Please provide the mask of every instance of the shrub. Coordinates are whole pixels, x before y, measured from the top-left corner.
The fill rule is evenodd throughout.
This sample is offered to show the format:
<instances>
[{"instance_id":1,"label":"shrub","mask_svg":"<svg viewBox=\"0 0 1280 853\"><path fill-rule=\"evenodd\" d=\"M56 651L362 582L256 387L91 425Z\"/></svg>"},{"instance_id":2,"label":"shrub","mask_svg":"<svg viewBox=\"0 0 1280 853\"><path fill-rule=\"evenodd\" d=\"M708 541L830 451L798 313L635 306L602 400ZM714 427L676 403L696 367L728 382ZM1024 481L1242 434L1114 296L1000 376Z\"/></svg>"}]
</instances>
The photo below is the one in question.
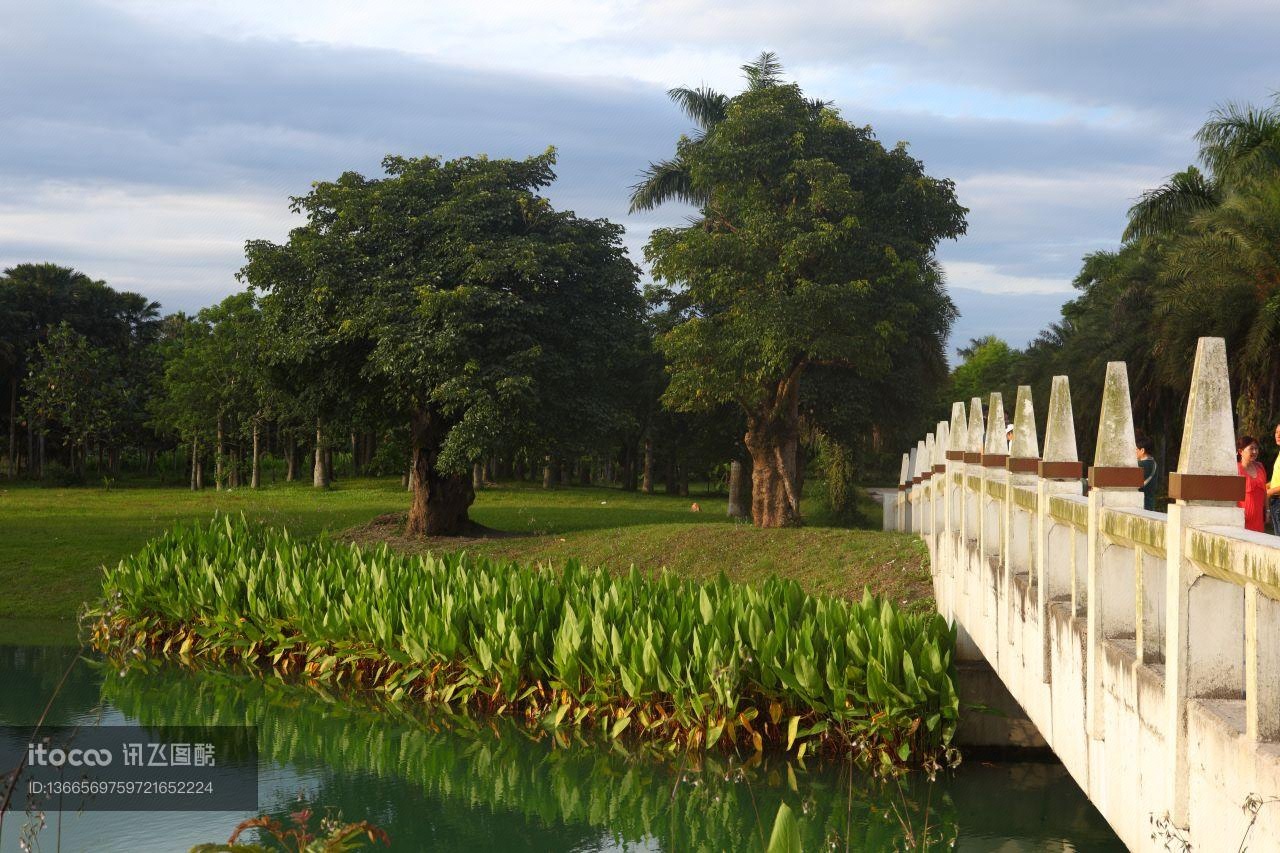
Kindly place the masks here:
<instances>
[{"instance_id":1,"label":"shrub","mask_svg":"<svg viewBox=\"0 0 1280 853\"><path fill-rule=\"evenodd\" d=\"M93 612L95 646L116 656L147 648L164 654L213 660L242 658L341 686L381 691L394 701L422 701L521 717L548 727L595 727L614 738L629 732L664 738L674 745L796 749L849 746L883 764L934 760L948 748L958 714L953 658L954 632L938 614L905 614L865 592L861 602L806 595L794 581L772 578L759 585L685 581L669 573L615 576L570 562L561 570L505 564L459 555L417 557L319 540L301 542L278 530L224 517L167 532L105 574L105 602Z\"/></svg>"}]
</instances>

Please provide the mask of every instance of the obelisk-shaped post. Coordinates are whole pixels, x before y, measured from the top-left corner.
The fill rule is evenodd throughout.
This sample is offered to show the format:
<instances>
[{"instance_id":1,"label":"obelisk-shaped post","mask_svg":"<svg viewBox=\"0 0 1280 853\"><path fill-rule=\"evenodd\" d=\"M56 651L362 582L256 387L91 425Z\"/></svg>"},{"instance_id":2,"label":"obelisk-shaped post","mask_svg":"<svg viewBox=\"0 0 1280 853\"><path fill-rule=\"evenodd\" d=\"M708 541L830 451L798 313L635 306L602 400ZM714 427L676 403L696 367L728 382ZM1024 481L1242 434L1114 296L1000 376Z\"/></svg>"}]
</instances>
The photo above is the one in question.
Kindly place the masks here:
<instances>
[{"instance_id":1,"label":"obelisk-shaped post","mask_svg":"<svg viewBox=\"0 0 1280 853\"><path fill-rule=\"evenodd\" d=\"M1052 378L1043 457L1038 465L1036 555L1039 577L1037 596L1037 606L1044 629L1043 683L1052 682L1050 636L1048 610L1050 602L1065 596L1074 618L1083 608L1084 568L1080 569L1077 579L1077 565L1087 565L1083 551L1077 561L1077 534L1071 526L1054 520L1050 511L1053 496L1082 495L1082 465L1079 460L1068 377L1061 375Z\"/></svg>"},{"instance_id":2,"label":"obelisk-shaped post","mask_svg":"<svg viewBox=\"0 0 1280 853\"><path fill-rule=\"evenodd\" d=\"M1006 425L1002 397L999 392L992 392L989 397L987 420L982 452L982 462L984 483L982 498L983 512L982 555L1002 557L1003 534L1002 527L1007 473L1005 466L1008 455L1008 444L1006 438Z\"/></svg>"},{"instance_id":3,"label":"obelisk-shaped post","mask_svg":"<svg viewBox=\"0 0 1280 853\"><path fill-rule=\"evenodd\" d=\"M1169 478L1170 503L1166 525L1166 592L1165 641L1166 741L1169 752L1165 775L1170 816L1174 823L1185 829L1188 823L1187 700L1215 690L1223 682L1239 681L1234 656L1244 657L1244 650L1231 648L1233 636L1243 638L1244 592L1233 585L1207 578L1200 580L1201 573L1186 551L1188 526L1243 527L1243 511L1234 504L1244 495L1244 479L1239 476L1234 451L1235 437L1225 344L1222 338L1201 338L1198 342L1177 469Z\"/></svg>"},{"instance_id":4,"label":"obelisk-shaped post","mask_svg":"<svg viewBox=\"0 0 1280 853\"><path fill-rule=\"evenodd\" d=\"M1029 583L1035 583L1034 531L1036 524L1035 514L1019 508L1015 498L1015 489L1022 493L1036 494L1039 449L1031 387L1023 385L1018 388L1014 406L1014 428L1006 468L1008 475L1008 491L1005 514L1003 551L1009 571L1016 572L1023 569L1027 570Z\"/></svg>"},{"instance_id":5,"label":"obelisk-shaped post","mask_svg":"<svg viewBox=\"0 0 1280 853\"><path fill-rule=\"evenodd\" d=\"M935 428L935 440L932 460L933 508L933 519L935 542L939 540L939 535L946 532L945 502L947 493L946 454L948 439L947 421L938 421Z\"/></svg>"},{"instance_id":6,"label":"obelisk-shaped post","mask_svg":"<svg viewBox=\"0 0 1280 853\"><path fill-rule=\"evenodd\" d=\"M910 453L903 453L898 486L895 502L895 529L900 532L908 531L907 522L907 490L910 485Z\"/></svg>"},{"instance_id":7,"label":"obelisk-shaped post","mask_svg":"<svg viewBox=\"0 0 1280 853\"><path fill-rule=\"evenodd\" d=\"M935 451L935 435L931 432L926 435L924 442L923 454L921 464L922 488L921 503L922 511L921 532L924 537L931 537L934 532L934 501L933 462Z\"/></svg>"},{"instance_id":8,"label":"obelisk-shaped post","mask_svg":"<svg viewBox=\"0 0 1280 853\"><path fill-rule=\"evenodd\" d=\"M980 542L982 525L981 506L982 484L982 453L985 436L985 422L980 398L975 397L970 400L968 419L968 432L964 450L964 461L966 465L966 479L965 494L966 498L964 539Z\"/></svg>"},{"instance_id":9,"label":"obelisk-shaped post","mask_svg":"<svg viewBox=\"0 0 1280 853\"><path fill-rule=\"evenodd\" d=\"M1114 508L1142 508L1143 497L1140 491L1143 479L1136 457L1136 445L1126 364L1122 362L1109 362L1106 371L1094 464L1089 470L1090 491L1088 505L1088 573L1086 615L1086 654L1087 658L1086 709L1089 735L1097 740L1104 736L1101 706L1101 680L1102 642L1106 637L1133 632L1137 585L1134 563L1131 559L1124 567L1112 561L1104 565L1105 542L1102 531L1103 510Z\"/></svg>"}]
</instances>

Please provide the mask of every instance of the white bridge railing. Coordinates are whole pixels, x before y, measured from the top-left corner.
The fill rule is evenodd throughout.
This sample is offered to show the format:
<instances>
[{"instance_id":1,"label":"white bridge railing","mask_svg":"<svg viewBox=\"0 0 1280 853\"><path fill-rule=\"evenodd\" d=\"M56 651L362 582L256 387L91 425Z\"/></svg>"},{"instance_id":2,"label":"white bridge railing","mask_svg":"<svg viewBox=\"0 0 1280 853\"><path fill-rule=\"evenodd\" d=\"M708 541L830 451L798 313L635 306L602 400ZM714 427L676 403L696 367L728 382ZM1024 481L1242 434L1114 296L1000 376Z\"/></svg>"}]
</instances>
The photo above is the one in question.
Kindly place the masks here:
<instances>
[{"instance_id":1,"label":"white bridge railing","mask_svg":"<svg viewBox=\"0 0 1280 853\"><path fill-rule=\"evenodd\" d=\"M1280 538L1243 529L1243 478L1238 475L1225 349L1222 339L1203 338L1198 347L1177 471L1170 473L1168 514L1144 511L1126 368L1120 361L1108 365L1094 464L1086 497L1066 376L1054 377L1042 453L1029 386L1018 388L1012 440L1007 439L1001 395L991 394L985 416L980 398L953 405L951 417L904 455L899 490L885 502L885 528L921 534L930 547L938 608L960 627L960 657L985 657L1099 810L1131 849L1239 850L1280 850L1280 630Z\"/></svg>"}]
</instances>

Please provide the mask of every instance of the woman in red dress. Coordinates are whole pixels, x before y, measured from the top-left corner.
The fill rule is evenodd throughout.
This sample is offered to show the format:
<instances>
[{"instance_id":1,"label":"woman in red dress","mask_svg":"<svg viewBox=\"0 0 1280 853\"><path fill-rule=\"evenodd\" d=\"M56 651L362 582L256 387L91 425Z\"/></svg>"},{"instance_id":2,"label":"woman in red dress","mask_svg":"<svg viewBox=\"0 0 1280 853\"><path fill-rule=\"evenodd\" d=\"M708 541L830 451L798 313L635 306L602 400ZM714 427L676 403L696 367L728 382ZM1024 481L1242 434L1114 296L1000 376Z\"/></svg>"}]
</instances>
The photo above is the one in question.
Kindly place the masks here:
<instances>
[{"instance_id":1,"label":"woman in red dress","mask_svg":"<svg viewBox=\"0 0 1280 853\"><path fill-rule=\"evenodd\" d=\"M1237 504L1245 509L1245 527L1249 530L1264 532L1264 517L1267 498L1267 481L1264 467L1257 461L1260 450L1258 442L1251 436L1246 435L1239 438L1237 443L1238 473L1246 478L1244 499Z\"/></svg>"}]
</instances>

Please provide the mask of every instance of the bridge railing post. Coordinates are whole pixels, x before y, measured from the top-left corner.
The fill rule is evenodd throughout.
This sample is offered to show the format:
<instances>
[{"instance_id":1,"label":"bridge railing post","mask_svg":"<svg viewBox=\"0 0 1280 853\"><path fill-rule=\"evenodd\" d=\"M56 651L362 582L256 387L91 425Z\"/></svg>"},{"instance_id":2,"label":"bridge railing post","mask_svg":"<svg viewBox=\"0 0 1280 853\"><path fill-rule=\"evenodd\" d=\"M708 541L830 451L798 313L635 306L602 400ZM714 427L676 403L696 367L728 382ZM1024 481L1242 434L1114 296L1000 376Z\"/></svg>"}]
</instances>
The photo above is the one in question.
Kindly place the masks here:
<instances>
[{"instance_id":1,"label":"bridge railing post","mask_svg":"<svg viewBox=\"0 0 1280 853\"><path fill-rule=\"evenodd\" d=\"M1108 637L1136 636L1135 617L1136 582L1132 554L1108 541L1102 526L1103 509L1114 507L1142 508L1143 498L1140 489L1143 478L1136 456L1136 446L1126 365L1121 361L1107 364L1094 464L1089 470L1088 533L1088 572L1086 646L1087 661L1086 706L1089 736L1095 739L1104 738L1101 692L1102 641Z\"/></svg>"},{"instance_id":2,"label":"bridge railing post","mask_svg":"<svg viewBox=\"0 0 1280 853\"><path fill-rule=\"evenodd\" d=\"M939 549L946 530L946 518L945 509L947 486L946 462L945 457L948 437L946 421L938 421L935 428L933 452L931 456L932 490L931 518L933 527L932 531L935 547Z\"/></svg>"},{"instance_id":3,"label":"bridge railing post","mask_svg":"<svg viewBox=\"0 0 1280 853\"><path fill-rule=\"evenodd\" d=\"M933 432L926 434L921 463L921 472L923 488L921 498L922 514L921 533L927 539L931 538L934 531L934 496L935 488L933 468L935 449L935 437Z\"/></svg>"},{"instance_id":4,"label":"bridge railing post","mask_svg":"<svg viewBox=\"0 0 1280 853\"><path fill-rule=\"evenodd\" d=\"M909 479L908 483L909 517L908 531L914 533L920 533L920 458L923 454L923 440L909 451Z\"/></svg>"},{"instance_id":5,"label":"bridge railing post","mask_svg":"<svg viewBox=\"0 0 1280 853\"><path fill-rule=\"evenodd\" d=\"M1192 527L1210 526L1243 528L1243 512L1234 503L1243 494L1234 452L1234 431L1225 344L1222 338L1201 338L1197 347L1177 470L1170 474L1166 546L1165 688L1167 761L1165 778L1167 806L1172 822L1185 829L1189 822L1189 787L1187 701L1221 680L1215 638L1231 633L1242 641L1248 627L1232 615L1233 608L1248 621L1243 589L1203 575L1191 554ZM1269 628L1271 611L1262 609L1262 622ZM1259 608L1252 609L1252 626L1258 627ZM1259 703L1265 721L1270 700ZM1262 651L1263 655L1275 654L1274 648ZM1240 597L1238 609L1233 599Z\"/></svg>"},{"instance_id":6,"label":"bridge railing post","mask_svg":"<svg viewBox=\"0 0 1280 853\"><path fill-rule=\"evenodd\" d=\"M1044 683L1052 681L1051 652L1051 638L1048 626L1048 609L1051 602L1064 596L1073 597L1074 554L1077 534L1073 527L1054 520L1050 512L1051 497L1058 495L1080 495L1082 491L1081 477L1082 469L1078 455L1068 377L1055 375L1052 380L1043 457L1038 466L1036 534L1037 608L1044 629L1043 640L1043 661Z\"/></svg>"},{"instance_id":7,"label":"bridge railing post","mask_svg":"<svg viewBox=\"0 0 1280 853\"><path fill-rule=\"evenodd\" d=\"M902 458L898 488L894 501L894 530L901 532L908 532L907 519L907 489L910 484L909 476L910 466L909 453L904 453Z\"/></svg>"},{"instance_id":8,"label":"bridge railing post","mask_svg":"<svg viewBox=\"0 0 1280 853\"><path fill-rule=\"evenodd\" d=\"M982 475L981 460L984 440L985 422L980 398L974 397L970 402L967 438L964 449L965 479L964 538L980 543L982 532Z\"/></svg>"},{"instance_id":9,"label":"bridge railing post","mask_svg":"<svg viewBox=\"0 0 1280 853\"><path fill-rule=\"evenodd\" d=\"M983 518L982 553L985 557L997 557L1002 565L1004 560L1004 500L1007 495L1007 486L1008 475L1005 465L1008 455L1008 446L1006 440L1006 422L1001 393L995 392L990 394L981 461L983 472L982 514Z\"/></svg>"}]
</instances>

